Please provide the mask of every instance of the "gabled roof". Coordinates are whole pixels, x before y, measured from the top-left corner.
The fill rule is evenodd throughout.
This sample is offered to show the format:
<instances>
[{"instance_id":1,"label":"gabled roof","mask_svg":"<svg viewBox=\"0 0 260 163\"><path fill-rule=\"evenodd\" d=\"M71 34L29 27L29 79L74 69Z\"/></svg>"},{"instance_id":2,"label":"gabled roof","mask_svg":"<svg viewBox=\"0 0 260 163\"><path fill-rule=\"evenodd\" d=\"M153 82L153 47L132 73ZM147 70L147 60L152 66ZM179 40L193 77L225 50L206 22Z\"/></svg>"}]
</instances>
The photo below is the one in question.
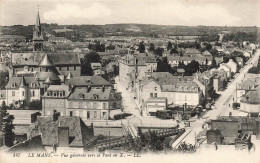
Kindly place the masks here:
<instances>
[{"instance_id":1,"label":"gabled roof","mask_svg":"<svg viewBox=\"0 0 260 163\"><path fill-rule=\"evenodd\" d=\"M42 138L42 145L53 146L54 144L58 144L58 127L69 127L69 137L73 138L74 139L70 141L69 146L70 147L82 147L87 144L89 139L90 139L94 136L91 132L90 127L86 126L84 122L78 117L74 117L60 116L57 121L53 121L52 115L47 117L37 117L37 119L30 127L29 125L29 130L28 137L30 138L41 134Z\"/></svg>"},{"instance_id":2,"label":"gabled roof","mask_svg":"<svg viewBox=\"0 0 260 163\"><path fill-rule=\"evenodd\" d=\"M22 80L23 77L11 77L10 76L9 81L5 88L19 88L20 84L21 84ZM40 88L42 85L38 82L36 77L24 77L24 85L26 85L30 87L31 87L31 83L35 83L35 87L33 88ZM14 87L11 86L14 85Z\"/></svg>"},{"instance_id":3,"label":"gabled roof","mask_svg":"<svg viewBox=\"0 0 260 163\"><path fill-rule=\"evenodd\" d=\"M22 76L22 78L20 82L20 86L19 84L20 87L24 87L28 84L26 84L24 76Z\"/></svg>"},{"instance_id":4,"label":"gabled roof","mask_svg":"<svg viewBox=\"0 0 260 163\"><path fill-rule=\"evenodd\" d=\"M66 84L76 86L86 86L88 85L93 86L91 85L100 86L107 85L111 86L113 85L102 77L100 76L80 76L78 77L74 77L67 82Z\"/></svg>"}]
</instances>

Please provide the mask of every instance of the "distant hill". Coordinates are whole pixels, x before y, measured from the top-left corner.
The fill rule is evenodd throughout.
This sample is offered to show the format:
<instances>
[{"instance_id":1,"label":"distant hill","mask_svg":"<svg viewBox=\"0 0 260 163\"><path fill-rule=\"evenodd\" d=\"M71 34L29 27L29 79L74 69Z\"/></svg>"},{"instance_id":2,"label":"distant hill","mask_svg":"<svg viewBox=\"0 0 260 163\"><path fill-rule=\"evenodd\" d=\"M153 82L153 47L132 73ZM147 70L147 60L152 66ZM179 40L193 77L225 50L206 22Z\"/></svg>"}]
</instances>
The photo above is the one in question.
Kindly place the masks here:
<instances>
[{"instance_id":1,"label":"distant hill","mask_svg":"<svg viewBox=\"0 0 260 163\"><path fill-rule=\"evenodd\" d=\"M104 36L108 33L111 35L134 36L143 36L148 37L157 36L162 36L166 35L167 36L171 35L180 36L201 36L213 34L217 34L222 32L231 33L237 32L254 33L259 35L258 30L259 32L259 27L238 27L216 26L182 26L164 25L142 24L117 24L95 25L67 25L47 24L43 24L44 31L48 32L49 34L61 36L66 37L73 41L82 41L82 38L91 33L93 37L100 37ZM24 36L29 40L32 38L32 33L33 27L32 25L28 26L24 26L18 25L20 26L2 26L0 32L4 35L8 35L12 34ZM62 28L72 29L74 32L62 33L57 34L53 31L56 29L64 29Z\"/></svg>"}]
</instances>

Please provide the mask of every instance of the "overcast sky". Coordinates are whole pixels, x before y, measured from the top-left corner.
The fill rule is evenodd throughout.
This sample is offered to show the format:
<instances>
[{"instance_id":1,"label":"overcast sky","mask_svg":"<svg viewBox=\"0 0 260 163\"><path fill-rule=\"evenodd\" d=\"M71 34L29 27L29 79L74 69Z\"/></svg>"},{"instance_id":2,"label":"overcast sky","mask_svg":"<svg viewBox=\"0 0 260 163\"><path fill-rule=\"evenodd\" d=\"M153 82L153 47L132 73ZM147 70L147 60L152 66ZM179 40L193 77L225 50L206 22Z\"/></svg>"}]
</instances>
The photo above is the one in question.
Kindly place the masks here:
<instances>
[{"instance_id":1,"label":"overcast sky","mask_svg":"<svg viewBox=\"0 0 260 163\"><path fill-rule=\"evenodd\" d=\"M44 23L56 23L64 25L71 24L104 24L127 23L157 24L162 25L187 25L191 26L195 25L224 26L260 26L260 0L51 0L47 1L39 0L0 0L0 25L14 25L18 24L27 25L34 24L37 12L37 5L39 4L41 20Z\"/></svg>"}]
</instances>

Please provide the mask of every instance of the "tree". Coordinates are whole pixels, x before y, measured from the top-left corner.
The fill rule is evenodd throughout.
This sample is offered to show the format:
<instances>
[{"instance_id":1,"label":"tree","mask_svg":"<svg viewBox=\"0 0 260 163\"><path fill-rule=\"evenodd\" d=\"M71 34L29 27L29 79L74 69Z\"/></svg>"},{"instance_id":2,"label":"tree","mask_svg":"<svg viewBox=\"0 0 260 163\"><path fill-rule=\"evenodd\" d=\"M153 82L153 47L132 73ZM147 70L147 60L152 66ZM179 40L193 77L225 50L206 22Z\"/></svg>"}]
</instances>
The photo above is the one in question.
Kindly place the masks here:
<instances>
[{"instance_id":1,"label":"tree","mask_svg":"<svg viewBox=\"0 0 260 163\"><path fill-rule=\"evenodd\" d=\"M143 41L139 43L139 48L138 49L140 53L144 53L145 51L145 46Z\"/></svg>"},{"instance_id":2,"label":"tree","mask_svg":"<svg viewBox=\"0 0 260 163\"><path fill-rule=\"evenodd\" d=\"M84 58L81 59L81 75L86 76L91 76L93 75L93 71L91 67L91 64L89 63L95 63L99 62L100 64L101 60L101 59L98 53L96 52L90 52L86 54L85 54Z\"/></svg>"},{"instance_id":3,"label":"tree","mask_svg":"<svg viewBox=\"0 0 260 163\"><path fill-rule=\"evenodd\" d=\"M172 49L172 44L169 40L167 47L167 51L168 51Z\"/></svg>"},{"instance_id":4,"label":"tree","mask_svg":"<svg viewBox=\"0 0 260 163\"><path fill-rule=\"evenodd\" d=\"M154 52L155 51L155 47L153 43L150 43L150 46L149 51Z\"/></svg>"},{"instance_id":5,"label":"tree","mask_svg":"<svg viewBox=\"0 0 260 163\"><path fill-rule=\"evenodd\" d=\"M9 77L8 71L0 71L0 90L3 89L4 89L8 82L8 75Z\"/></svg>"},{"instance_id":6,"label":"tree","mask_svg":"<svg viewBox=\"0 0 260 163\"><path fill-rule=\"evenodd\" d=\"M155 71L160 72L169 72L173 74L175 72L172 68L170 64L169 65L167 57L165 57L161 59L156 60L158 61L157 64L157 70Z\"/></svg>"},{"instance_id":7,"label":"tree","mask_svg":"<svg viewBox=\"0 0 260 163\"><path fill-rule=\"evenodd\" d=\"M1 130L4 134L5 145L9 147L13 146L14 141L15 137L13 130L14 129L14 125L12 124L14 119L14 116L13 115L9 115L8 111L7 113L8 106L6 106L5 102L2 102L2 105L0 107L0 121L1 119L0 123L1 127L2 130Z\"/></svg>"},{"instance_id":8,"label":"tree","mask_svg":"<svg viewBox=\"0 0 260 163\"><path fill-rule=\"evenodd\" d=\"M41 100L35 100L31 101L28 105L28 108L31 110L41 110L42 108L42 104Z\"/></svg>"},{"instance_id":9,"label":"tree","mask_svg":"<svg viewBox=\"0 0 260 163\"><path fill-rule=\"evenodd\" d=\"M157 47L155 51L154 50L155 55L159 56L163 56L162 55L164 51L163 48Z\"/></svg>"},{"instance_id":10,"label":"tree","mask_svg":"<svg viewBox=\"0 0 260 163\"><path fill-rule=\"evenodd\" d=\"M192 75L198 71L200 67L199 63L197 61L193 60L188 64L187 65L185 69L186 74L188 75Z\"/></svg>"}]
</instances>

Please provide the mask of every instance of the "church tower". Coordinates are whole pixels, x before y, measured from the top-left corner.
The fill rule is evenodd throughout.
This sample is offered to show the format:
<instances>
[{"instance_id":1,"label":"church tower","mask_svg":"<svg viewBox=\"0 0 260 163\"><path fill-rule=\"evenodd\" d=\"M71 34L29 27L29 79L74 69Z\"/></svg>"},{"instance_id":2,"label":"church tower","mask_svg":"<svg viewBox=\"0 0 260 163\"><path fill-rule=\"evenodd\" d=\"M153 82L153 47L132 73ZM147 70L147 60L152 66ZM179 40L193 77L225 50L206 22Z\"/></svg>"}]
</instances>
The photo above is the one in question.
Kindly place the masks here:
<instances>
[{"instance_id":1,"label":"church tower","mask_svg":"<svg viewBox=\"0 0 260 163\"><path fill-rule=\"evenodd\" d=\"M36 17L36 22L33 33L33 49L34 53L36 51L43 51L43 40L44 42L43 35L43 29L40 22L40 17L39 12L38 10L37 19Z\"/></svg>"}]
</instances>

